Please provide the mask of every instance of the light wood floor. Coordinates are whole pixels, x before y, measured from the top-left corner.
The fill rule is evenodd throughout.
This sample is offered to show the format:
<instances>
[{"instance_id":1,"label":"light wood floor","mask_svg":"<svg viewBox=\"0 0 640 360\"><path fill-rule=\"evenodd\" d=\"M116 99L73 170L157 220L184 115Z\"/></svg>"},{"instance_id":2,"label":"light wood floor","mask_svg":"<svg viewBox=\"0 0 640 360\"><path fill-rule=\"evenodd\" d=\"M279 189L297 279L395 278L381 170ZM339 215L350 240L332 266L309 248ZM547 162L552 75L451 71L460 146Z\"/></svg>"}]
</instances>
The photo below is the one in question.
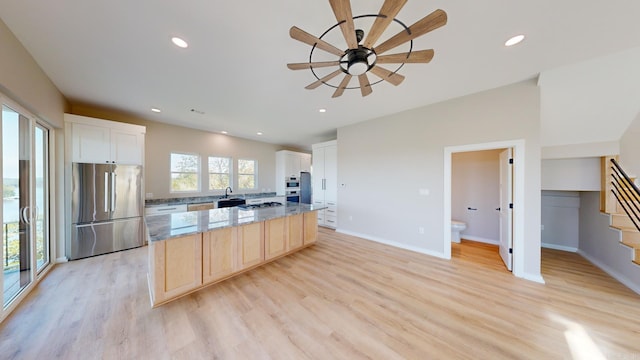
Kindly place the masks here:
<instances>
[{"instance_id":1,"label":"light wood floor","mask_svg":"<svg viewBox=\"0 0 640 360\"><path fill-rule=\"evenodd\" d=\"M142 248L58 265L29 296L19 309L0 326L0 359L270 359L453 359L579 358L580 350L592 358L599 352L612 359L640 359L640 296L620 284L576 254L543 249L543 275L547 283L543 285L516 278L504 269L495 247L467 242L453 246L453 260L447 261L386 246L322 229L315 246L156 309L150 308L146 279L146 248Z\"/></svg>"}]
</instances>

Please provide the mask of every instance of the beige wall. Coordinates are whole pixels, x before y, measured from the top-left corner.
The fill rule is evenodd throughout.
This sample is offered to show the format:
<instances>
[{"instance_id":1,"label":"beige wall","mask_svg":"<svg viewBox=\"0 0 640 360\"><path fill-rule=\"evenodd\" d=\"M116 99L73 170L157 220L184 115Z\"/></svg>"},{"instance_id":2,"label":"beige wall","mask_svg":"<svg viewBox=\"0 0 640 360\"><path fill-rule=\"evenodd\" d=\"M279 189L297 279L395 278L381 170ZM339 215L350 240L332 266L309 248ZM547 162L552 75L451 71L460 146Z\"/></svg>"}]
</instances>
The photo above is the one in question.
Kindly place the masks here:
<instances>
[{"instance_id":1,"label":"beige wall","mask_svg":"<svg viewBox=\"0 0 640 360\"><path fill-rule=\"evenodd\" d=\"M119 112L86 105L73 104L71 110L73 114L146 126L145 149L145 193L152 193L154 199L160 199L172 197L181 197L215 195L223 193L225 191L173 194L169 192L170 176L170 152L176 152L195 153L200 155L203 161L208 155L219 156L228 156L233 158L235 162L238 158L249 159L254 159L258 161L258 189L251 192L275 192L275 153L281 146L234 137L155 122ZM236 190L236 183L232 187L236 194L244 192ZM203 170L206 171L206 162L202 162ZM206 181L201 187L206 187Z\"/></svg>"},{"instance_id":2,"label":"beige wall","mask_svg":"<svg viewBox=\"0 0 640 360\"><path fill-rule=\"evenodd\" d=\"M524 197L518 206L525 211L524 236L523 277L538 278L540 273L540 99L539 90L534 80L511 85L388 116L338 129L338 178L339 230L437 255L445 256L444 241L444 218L444 167L443 160L445 147L524 139ZM429 195L419 195L421 189L428 189ZM424 234L419 233L420 227L424 228Z\"/></svg>"},{"instance_id":3,"label":"beige wall","mask_svg":"<svg viewBox=\"0 0 640 360\"><path fill-rule=\"evenodd\" d=\"M31 112L56 127L63 127L63 115L67 107L67 101L22 45L0 19L0 90Z\"/></svg>"},{"instance_id":4,"label":"beige wall","mask_svg":"<svg viewBox=\"0 0 640 360\"><path fill-rule=\"evenodd\" d=\"M640 178L640 112L634 120L630 127L625 132L620 140L620 148L619 157L620 163L627 175L633 177ZM639 185L640 182L636 181Z\"/></svg>"}]
</instances>

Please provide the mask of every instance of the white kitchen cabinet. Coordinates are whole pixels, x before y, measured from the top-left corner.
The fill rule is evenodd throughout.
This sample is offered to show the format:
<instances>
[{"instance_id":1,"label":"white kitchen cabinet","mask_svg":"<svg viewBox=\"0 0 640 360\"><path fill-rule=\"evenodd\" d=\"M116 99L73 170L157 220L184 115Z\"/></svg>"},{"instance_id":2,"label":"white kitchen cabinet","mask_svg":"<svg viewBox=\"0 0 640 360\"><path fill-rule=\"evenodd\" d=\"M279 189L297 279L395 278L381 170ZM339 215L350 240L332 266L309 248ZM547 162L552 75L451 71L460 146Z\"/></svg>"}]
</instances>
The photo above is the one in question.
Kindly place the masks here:
<instances>
[{"instance_id":1,"label":"white kitchen cabinet","mask_svg":"<svg viewBox=\"0 0 640 360\"><path fill-rule=\"evenodd\" d=\"M334 228L337 227L337 153L337 142L336 140L312 145L313 153L312 189L313 195L313 204L319 206L326 206L326 209L318 211L318 225Z\"/></svg>"},{"instance_id":2,"label":"white kitchen cabinet","mask_svg":"<svg viewBox=\"0 0 640 360\"><path fill-rule=\"evenodd\" d=\"M286 181L289 177L300 177L300 172L310 172L311 164L311 156L310 154L295 152L286 150L276 151L276 194L285 195Z\"/></svg>"},{"instance_id":3,"label":"white kitchen cabinet","mask_svg":"<svg viewBox=\"0 0 640 360\"><path fill-rule=\"evenodd\" d=\"M143 165L145 127L69 114L65 114L65 120L70 127L71 147L71 161L85 163L109 163L139 165Z\"/></svg>"}]
</instances>

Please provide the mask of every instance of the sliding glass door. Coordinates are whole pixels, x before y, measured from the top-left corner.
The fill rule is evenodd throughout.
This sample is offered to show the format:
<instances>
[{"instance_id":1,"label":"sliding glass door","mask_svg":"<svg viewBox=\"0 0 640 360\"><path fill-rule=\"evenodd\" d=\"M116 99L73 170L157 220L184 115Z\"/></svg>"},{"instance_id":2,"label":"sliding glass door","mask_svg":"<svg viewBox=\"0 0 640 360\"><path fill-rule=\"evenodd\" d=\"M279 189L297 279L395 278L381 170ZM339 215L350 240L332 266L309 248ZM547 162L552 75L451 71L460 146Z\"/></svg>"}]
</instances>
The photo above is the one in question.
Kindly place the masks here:
<instances>
[{"instance_id":1,"label":"sliding glass door","mask_svg":"<svg viewBox=\"0 0 640 360\"><path fill-rule=\"evenodd\" d=\"M50 262L49 229L49 218L48 214L49 206L49 163L48 159L49 133L48 129L40 124L35 124L34 135L34 168L35 182L34 186L35 202L35 207L32 212L35 224L35 247L36 269L38 273L47 266Z\"/></svg>"},{"instance_id":2,"label":"sliding glass door","mask_svg":"<svg viewBox=\"0 0 640 360\"><path fill-rule=\"evenodd\" d=\"M5 308L27 287L35 280L37 272L43 269L50 261L49 224L49 171L48 150L49 130L11 105L3 104L1 117L3 205L2 216L2 254L3 270L2 274L3 304Z\"/></svg>"}]
</instances>

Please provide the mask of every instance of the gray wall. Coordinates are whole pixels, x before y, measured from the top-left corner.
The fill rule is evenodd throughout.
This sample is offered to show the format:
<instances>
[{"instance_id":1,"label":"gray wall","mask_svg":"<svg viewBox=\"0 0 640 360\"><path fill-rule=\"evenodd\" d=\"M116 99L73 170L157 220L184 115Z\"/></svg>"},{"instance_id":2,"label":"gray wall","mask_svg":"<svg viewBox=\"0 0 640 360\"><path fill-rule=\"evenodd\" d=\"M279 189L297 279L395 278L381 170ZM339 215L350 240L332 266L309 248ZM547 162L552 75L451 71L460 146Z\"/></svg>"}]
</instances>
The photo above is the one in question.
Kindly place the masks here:
<instances>
[{"instance_id":1,"label":"gray wall","mask_svg":"<svg viewBox=\"0 0 640 360\"><path fill-rule=\"evenodd\" d=\"M444 147L524 139L524 196L519 206L525 217L523 232L525 257L521 265L524 277L539 278L540 270L540 96L535 81L531 80L368 121L338 129L338 175L339 231L345 232L439 256L445 255L444 231ZM420 189L428 190L428 195L420 196ZM419 233L419 228L424 228L424 234Z\"/></svg>"},{"instance_id":2,"label":"gray wall","mask_svg":"<svg viewBox=\"0 0 640 360\"><path fill-rule=\"evenodd\" d=\"M578 250L579 242L579 225L580 193L575 191L542 191L542 212L541 216L543 229L542 230L542 246L555 249L574 252Z\"/></svg>"},{"instance_id":3,"label":"gray wall","mask_svg":"<svg viewBox=\"0 0 640 360\"><path fill-rule=\"evenodd\" d=\"M499 243L499 212L495 210L500 206L500 172L499 155L502 150L488 150L484 151L453 153L452 158L452 188L451 207L452 219L465 222L468 228L463 232L463 239L479 241L495 244Z\"/></svg>"},{"instance_id":4,"label":"gray wall","mask_svg":"<svg viewBox=\"0 0 640 360\"><path fill-rule=\"evenodd\" d=\"M54 126L61 128L63 124L63 115L67 106L66 100L56 87L4 23L0 19L0 90L37 116Z\"/></svg>"},{"instance_id":5,"label":"gray wall","mask_svg":"<svg viewBox=\"0 0 640 360\"><path fill-rule=\"evenodd\" d=\"M636 265L631 261L632 257L632 250L620 243L621 236L619 231L609 228L610 219L608 215L600 213L599 208L599 192L582 192L581 196L579 237L579 253L608 273L638 293L640 293L640 266Z\"/></svg>"},{"instance_id":6,"label":"gray wall","mask_svg":"<svg viewBox=\"0 0 640 360\"><path fill-rule=\"evenodd\" d=\"M542 190L581 191L599 191L601 187L600 157L586 157L584 158L550 159L542 159L541 175L542 173Z\"/></svg>"}]
</instances>

